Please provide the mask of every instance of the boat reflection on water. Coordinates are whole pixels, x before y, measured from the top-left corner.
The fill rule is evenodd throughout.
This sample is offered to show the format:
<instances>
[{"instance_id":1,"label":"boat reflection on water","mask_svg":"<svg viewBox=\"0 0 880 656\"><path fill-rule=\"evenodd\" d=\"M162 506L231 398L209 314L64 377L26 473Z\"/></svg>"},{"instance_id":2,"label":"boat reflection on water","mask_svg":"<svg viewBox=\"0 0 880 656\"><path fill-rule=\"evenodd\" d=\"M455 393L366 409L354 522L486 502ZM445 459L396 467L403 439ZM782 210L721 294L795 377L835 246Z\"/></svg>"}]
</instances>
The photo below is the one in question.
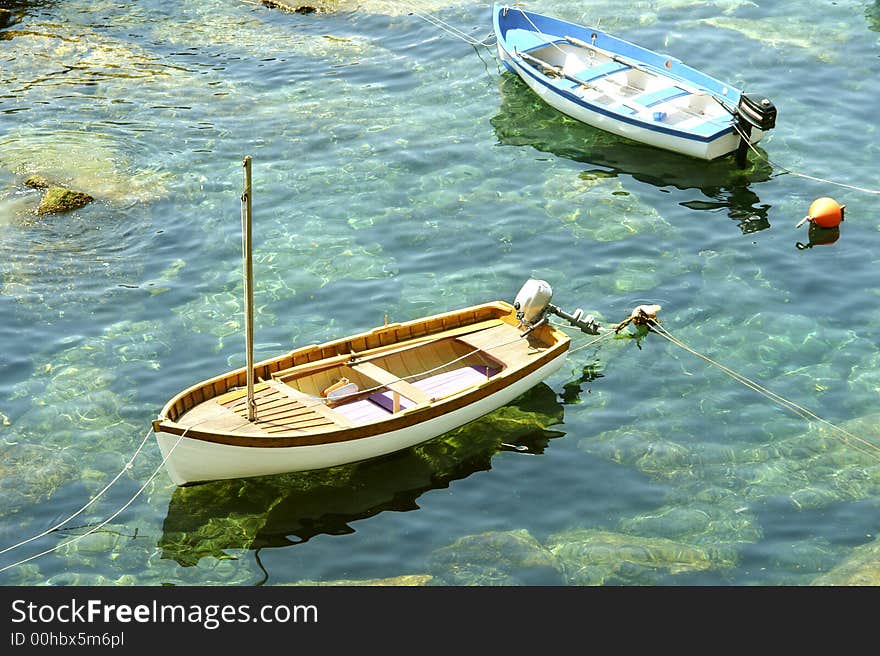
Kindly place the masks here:
<instances>
[{"instance_id":1,"label":"boat reflection on water","mask_svg":"<svg viewBox=\"0 0 880 656\"><path fill-rule=\"evenodd\" d=\"M210 482L196 486L176 488L170 500L160 543L163 558L176 560L182 566L194 566L204 557L228 558L224 550L282 547L304 542L319 534L339 535L355 532L350 523L388 511L418 510L417 499L427 491L448 487L451 482L491 468L492 455L503 450L535 454L542 453L551 439L566 434L550 428L562 423L563 407L552 388L542 383L511 403L473 422L421 445L384 457L351 465L300 473Z\"/></svg>"},{"instance_id":2,"label":"boat reflection on water","mask_svg":"<svg viewBox=\"0 0 880 656\"><path fill-rule=\"evenodd\" d=\"M601 175L625 175L660 188L672 186L681 190L697 189L705 197L682 203L690 209L716 211L724 210L738 225L744 235L769 227L768 214L769 206L761 204L759 197L749 188L750 184L767 181L771 177L772 167L767 161L751 154L748 168L740 169L732 157L706 161L641 144L583 124L563 115L542 101L514 74L503 74L499 79L500 110L490 121L501 144L515 146L530 146L539 151L603 168L586 172Z\"/></svg>"}]
</instances>

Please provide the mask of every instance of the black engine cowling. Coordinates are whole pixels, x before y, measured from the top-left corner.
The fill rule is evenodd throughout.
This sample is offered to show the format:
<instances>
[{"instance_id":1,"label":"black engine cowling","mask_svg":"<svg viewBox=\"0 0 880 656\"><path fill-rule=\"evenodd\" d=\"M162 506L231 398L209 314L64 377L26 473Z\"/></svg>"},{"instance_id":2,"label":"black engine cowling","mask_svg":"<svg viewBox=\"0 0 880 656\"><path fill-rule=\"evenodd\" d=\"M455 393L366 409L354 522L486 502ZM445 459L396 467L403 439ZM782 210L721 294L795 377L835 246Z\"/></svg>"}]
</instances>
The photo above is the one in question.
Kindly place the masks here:
<instances>
[{"instance_id":1,"label":"black engine cowling","mask_svg":"<svg viewBox=\"0 0 880 656\"><path fill-rule=\"evenodd\" d=\"M763 131L771 129L775 126L777 114L776 107L768 98L754 94L742 93L737 108L737 115L744 121L750 125Z\"/></svg>"}]
</instances>

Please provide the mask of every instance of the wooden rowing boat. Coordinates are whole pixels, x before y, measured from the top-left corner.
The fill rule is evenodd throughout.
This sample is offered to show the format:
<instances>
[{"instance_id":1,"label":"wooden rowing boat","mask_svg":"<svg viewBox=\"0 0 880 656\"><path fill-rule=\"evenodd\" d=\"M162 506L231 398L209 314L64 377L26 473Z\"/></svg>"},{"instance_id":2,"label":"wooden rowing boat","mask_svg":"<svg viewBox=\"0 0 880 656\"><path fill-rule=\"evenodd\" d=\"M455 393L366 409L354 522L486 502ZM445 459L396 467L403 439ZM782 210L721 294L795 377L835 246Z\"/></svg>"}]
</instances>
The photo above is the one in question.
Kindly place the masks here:
<instances>
[{"instance_id":1,"label":"wooden rowing boat","mask_svg":"<svg viewBox=\"0 0 880 656\"><path fill-rule=\"evenodd\" d=\"M712 160L735 152L740 166L745 164L749 148L775 126L776 109L767 98L745 93L731 85L690 67L675 58L646 49L593 28L579 25L519 8L494 3L493 20L499 58L509 70L516 74L545 102L559 111L588 125L649 145L705 160Z\"/></svg>"},{"instance_id":2,"label":"wooden rowing boat","mask_svg":"<svg viewBox=\"0 0 880 656\"><path fill-rule=\"evenodd\" d=\"M572 315L551 304L552 290L544 280L528 280L511 303L494 301L400 323L386 324L372 330L318 345L309 345L258 363L253 362L253 280L251 246L251 157L243 161L245 175L242 208L246 322L246 366L194 384L169 400L152 424L165 466L174 484L185 485L199 482L319 469L370 459L420 444L494 411L543 381L561 366L571 338L548 323L548 314L555 314L588 334L599 334L599 325L579 308Z\"/></svg>"},{"instance_id":3,"label":"wooden rowing boat","mask_svg":"<svg viewBox=\"0 0 880 656\"><path fill-rule=\"evenodd\" d=\"M153 424L169 475L177 486L202 481L317 469L371 458L413 446L449 431L510 402L560 368L570 341L568 336L545 323L525 334L515 308L506 302L497 301L401 323L380 326L373 330L320 345L313 345L255 364L255 421L247 418L246 367L201 382L179 393L166 404ZM341 381L348 385L327 393Z\"/></svg>"}]
</instances>

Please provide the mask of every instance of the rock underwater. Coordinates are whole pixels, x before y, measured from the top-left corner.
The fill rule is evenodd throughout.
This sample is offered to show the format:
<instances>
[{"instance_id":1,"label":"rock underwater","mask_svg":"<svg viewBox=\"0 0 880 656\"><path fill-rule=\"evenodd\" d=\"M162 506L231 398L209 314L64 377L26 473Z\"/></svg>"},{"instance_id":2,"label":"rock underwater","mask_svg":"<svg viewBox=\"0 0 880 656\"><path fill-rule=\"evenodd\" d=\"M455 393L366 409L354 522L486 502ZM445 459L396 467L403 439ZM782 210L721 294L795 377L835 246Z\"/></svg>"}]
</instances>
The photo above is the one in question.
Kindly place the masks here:
<instances>
[{"instance_id":1,"label":"rock underwater","mask_svg":"<svg viewBox=\"0 0 880 656\"><path fill-rule=\"evenodd\" d=\"M52 214L65 212L81 208L93 201L93 197L83 192L71 190L61 187L49 187L44 196L37 209L37 215L43 215Z\"/></svg>"},{"instance_id":2,"label":"rock underwater","mask_svg":"<svg viewBox=\"0 0 880 656\"><path fill-rule=\"evenodd\" d=\"M849 557L832 570L814 579L811 585L846 586L880 586L880 539L875 539L873 542L857 547Z\"/></svg>"}]
</instances>

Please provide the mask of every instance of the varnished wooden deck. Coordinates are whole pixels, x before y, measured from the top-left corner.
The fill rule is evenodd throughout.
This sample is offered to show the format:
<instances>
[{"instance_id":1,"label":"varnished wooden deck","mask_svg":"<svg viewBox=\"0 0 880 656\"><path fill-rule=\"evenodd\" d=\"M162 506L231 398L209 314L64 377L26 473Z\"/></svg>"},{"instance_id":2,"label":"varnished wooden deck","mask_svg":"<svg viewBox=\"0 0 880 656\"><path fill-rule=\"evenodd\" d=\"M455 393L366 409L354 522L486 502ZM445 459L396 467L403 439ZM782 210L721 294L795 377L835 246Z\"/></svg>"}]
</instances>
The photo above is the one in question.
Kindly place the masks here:
<instances>
[{"instance_id":1,"label":"varnished wooden deck","mask_svg":"<svg viewBox=\"0 0 880 656\"><path fill-rule=\"evenodd\" d=\"M254 398L257 410L257 421L250 425L269 435L285 432L317 433L337 428L346 428L354 425L344 417L335 412L320 401L312 398L279 381L271 380L255 386ZM247 419L246 391L241 389L241 397L227 400L221 404L240 418L244 425L241 429L232 432L249 432L249 425Z\"/></svg>"}]
</instances>

